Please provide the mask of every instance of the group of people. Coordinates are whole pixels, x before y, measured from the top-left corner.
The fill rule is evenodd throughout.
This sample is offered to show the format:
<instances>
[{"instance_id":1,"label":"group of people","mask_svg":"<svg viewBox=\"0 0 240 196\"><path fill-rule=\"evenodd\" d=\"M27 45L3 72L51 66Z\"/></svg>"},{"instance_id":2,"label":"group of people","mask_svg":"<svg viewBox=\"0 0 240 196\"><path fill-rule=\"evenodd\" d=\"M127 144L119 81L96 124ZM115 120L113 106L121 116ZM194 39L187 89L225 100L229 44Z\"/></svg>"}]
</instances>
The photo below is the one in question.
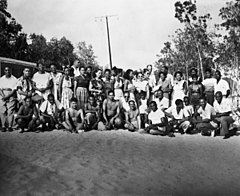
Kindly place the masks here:
<instances>
[{"instance_id":1,"label":"group of people","mask_svg":"<svg viewBox=\"0 0 240 196\"><path fill-rule=\"evenodd\" d=\"M233 121L231 114L231 103L228 97L230 94L230 90L228 82L221 78L221 72L217 70L213 75L211 69L206 69L204 79L199 77L196 69L191 70L188 80L184 80L183 73L179 71L172 75L168 72L168 67L164 66L159 70L153 72L152 65L147 65L142 71L134 71L130 69L123 72L123 70L115 67L111 70L109 69L101 70L103 69L92 70L92 66L84 67L79 60L75 60L73 65L64 66L61 72L56 70L56 65L50 64L50 72L46 72L44 63L39 63L37 67L38 71L32 75L29 68L24 68L22 76L18 79L13 76L9 67L4 68L5 75L0 78L0 111L2 131L12 131L15 129L21 129L19 133L34 131L43 131L57 129L62 129L74 133L78 133L82 131L99 130L126 129L130 131L136 131L143 133L173 137L175 132L192 134L197 133L209 136L218 134L223 135L225 139L230 137L229 127Z\"/></svg>"}]
</instances>

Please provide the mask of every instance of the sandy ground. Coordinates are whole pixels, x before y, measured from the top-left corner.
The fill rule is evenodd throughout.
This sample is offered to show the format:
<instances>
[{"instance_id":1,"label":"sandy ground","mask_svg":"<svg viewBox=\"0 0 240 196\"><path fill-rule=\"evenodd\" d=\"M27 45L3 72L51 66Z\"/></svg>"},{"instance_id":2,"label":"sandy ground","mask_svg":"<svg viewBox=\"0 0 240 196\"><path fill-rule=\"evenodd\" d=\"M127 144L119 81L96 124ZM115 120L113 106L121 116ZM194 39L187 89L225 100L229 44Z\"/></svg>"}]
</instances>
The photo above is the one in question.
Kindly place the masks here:
<instances>
[{"instance_id":1,"label":"sandy ground","mask_svg":"<svg viewBox=\"0 0 240 196\"><path fill-rule=\"evenodd\" d=\"M104 196L111 195L137 195L184 195L240 195L240 136L236 136L224 141L221 137L211 138L198 135L179 135L175 138L137 134L121 130L120 131L100 132L95 131L78 134L72 134L60 131L56 131L41 133L29 133L19 134L18 132L6 133L0 133L0 195L32 195L36 196L41 195L54 195L58 196L63 195L100 195Z\"/></svg>"}]
</instances>

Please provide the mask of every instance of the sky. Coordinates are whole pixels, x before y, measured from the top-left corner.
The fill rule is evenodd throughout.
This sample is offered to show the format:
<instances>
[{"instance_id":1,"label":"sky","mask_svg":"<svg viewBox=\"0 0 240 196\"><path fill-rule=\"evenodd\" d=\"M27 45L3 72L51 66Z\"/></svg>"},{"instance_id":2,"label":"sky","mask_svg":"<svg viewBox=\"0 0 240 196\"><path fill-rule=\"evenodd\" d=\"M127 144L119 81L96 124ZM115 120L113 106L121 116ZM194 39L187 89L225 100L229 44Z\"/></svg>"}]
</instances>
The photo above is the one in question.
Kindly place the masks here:
<instances>
[{"instance_id":1,"label":"sky","mask_svg":"<svg viewBox=\"0 0 240 196\"><path fill-rule=\"evenodd\" d=\"M60 0L8 0L8 10L23 27L23 31L28 34L32 33L41 34L45 36L49 41L52 37L60 38L64 36L71 41L75 47L79 41L83 41L92 45L99 64L105 67L109 62L106 27L105 19L95 18L108 15L115 15L109 18L109 26L112 56L113 65L125 69L137 69L153 63L157 60L156 56L163 46L163 43L170 40L169 35L173 35L175 30L182 26L174 16L174 4L177 0ZM218 15L220 8L224 6L227 0L197 0L198 15L202 15L207 13L211 13L213 19L212 24L217 23L221 21Z\"/></svg>"}]
</instances>

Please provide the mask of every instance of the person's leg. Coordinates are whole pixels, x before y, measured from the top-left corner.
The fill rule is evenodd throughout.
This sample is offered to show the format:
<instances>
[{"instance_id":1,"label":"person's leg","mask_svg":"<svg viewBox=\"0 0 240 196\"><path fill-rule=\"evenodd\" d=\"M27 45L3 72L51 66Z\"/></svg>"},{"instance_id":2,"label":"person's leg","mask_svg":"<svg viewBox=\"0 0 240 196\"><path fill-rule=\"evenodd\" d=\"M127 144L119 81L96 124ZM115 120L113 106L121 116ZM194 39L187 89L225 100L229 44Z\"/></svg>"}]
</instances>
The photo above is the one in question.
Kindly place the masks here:
<instances>
[{"instance_id":1,"label":"person's leg","mask_svg":"<svg viewBox=\"0 0 240 196\"><path fill-rule=\"evenodd\" d=\"M220 119L221 126L220 135L225 135L229 134L229 128L230 124L234 122L233 118L230 116L222 116Z\"/></svg>"},{"instance_id":2,"label":"person's leg","mask_svg":"<svg viewBox=\"0 0 240 196\"><path fill-rule=\"evenodd\" d=\"M72 132L73 130L73 126L65 121L62 123L62 124L67 131Z\"/></svg>"},{"instance_id":3,"label":"person's leg","mask_svg":"<svg viewBox=\"0 0 240 196\"><path fill-rule=\"evenodd\" d=\"M150 129L149 133L153 135L158 135L165 136L166 134L166 127L158 127Z\"/></svg>"},{"instance_id":4,"label":"person's leg","mask_svg":"<svg viewBox=\"0 0 240 196\"><path fill-rule=\"evenodd\" d=\"M10 100L10 101L6 103L7 110L7 114L8 122L9 131L10 131L14 130L12 129L14 117L14 113L16 109L17 103L15 100Z\"/></svg>"},{"instance_id":5,"label":"person's leg","mask_svg":"<svg viewBox=\"0 0 240 196\"><path fill-rule=\"evenodd\" d=\"M2 126L3 132L7 131L5 125L6 127L6 121L7 117L5 113L0 113L1 122Z\"/></svg>"}]
</instances>

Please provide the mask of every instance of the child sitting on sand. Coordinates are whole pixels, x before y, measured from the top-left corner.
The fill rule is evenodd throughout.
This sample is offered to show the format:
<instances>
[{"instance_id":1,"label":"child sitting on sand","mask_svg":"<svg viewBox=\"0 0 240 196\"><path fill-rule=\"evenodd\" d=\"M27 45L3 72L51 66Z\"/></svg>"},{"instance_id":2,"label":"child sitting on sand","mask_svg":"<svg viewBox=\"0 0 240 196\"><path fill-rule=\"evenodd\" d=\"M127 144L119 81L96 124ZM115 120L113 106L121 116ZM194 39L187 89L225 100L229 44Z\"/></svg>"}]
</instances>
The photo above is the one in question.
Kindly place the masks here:
<instances>
[{"instance_id":1,"label":"child sitting on sand","mask_svg":"<svg viewBox=\"0 0 240 196\"><path fill-rule=\"evenodd\" d=\"M21 106L17 114L16 119L17 126L22 129L21 130L20 133L32 131L35 131L36 127L41 124L40 123L38 112L36 107L35 104L32 103L32 101L31 97L26 97L24 101L26 101ZM23 129L27 129L26 131Z\"/></svg>"},{"instance_id":2,"label":"child sitting on sand","mask_svg":"<svg viewBox=\"0 0 240 196\"><path fill-rule=\"evenodd\" d=\"M70 109L69 107L66 111L65 122L64 120L63 125L66 129L68 131L72 133L77 133L81 130L83 130L84 126L84 117L82 109L78 110L77 109L77 100L76 98L72 98L70 101Z\"/></svg>"}]
</instances>

